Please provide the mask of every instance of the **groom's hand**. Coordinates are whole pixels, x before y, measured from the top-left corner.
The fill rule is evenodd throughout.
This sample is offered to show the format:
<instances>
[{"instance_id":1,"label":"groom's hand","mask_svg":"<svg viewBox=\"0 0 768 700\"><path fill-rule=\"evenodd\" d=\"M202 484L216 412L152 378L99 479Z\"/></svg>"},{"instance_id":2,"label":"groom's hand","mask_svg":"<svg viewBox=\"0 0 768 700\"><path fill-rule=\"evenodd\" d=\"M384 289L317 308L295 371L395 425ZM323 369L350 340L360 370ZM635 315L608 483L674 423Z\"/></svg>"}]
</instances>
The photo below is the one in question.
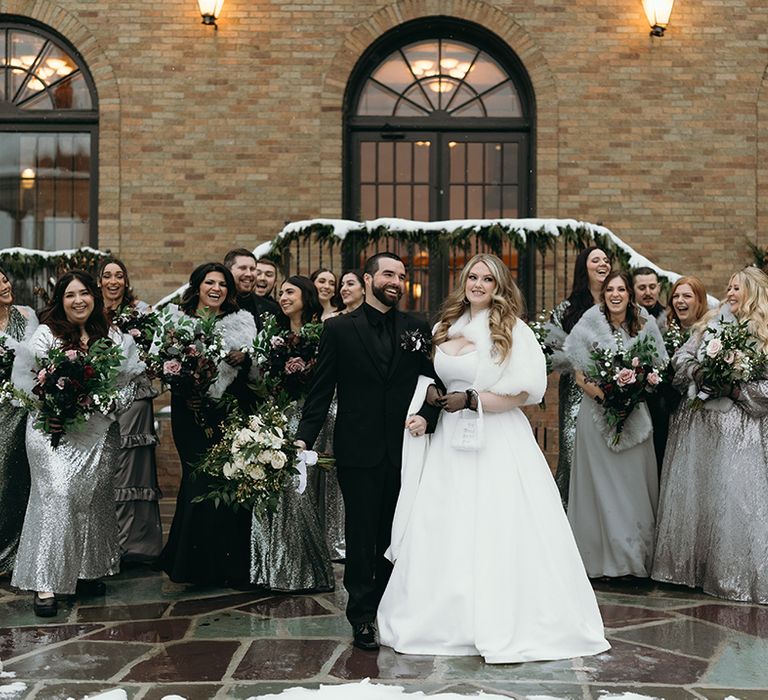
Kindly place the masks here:
<instances>
[{"instance_id":1,"label":"groom's hand","mask_svg":"<svg viewBox=\"0 0 768 700\"><path fill-rule=\"evenodd\" d=\"M298 439L294 441L293 445L299 449L297 450L303 451L307 449L306 444L303 440Z\"/></svg>"},{"instance_id":2,"label":"groom's hand","mask_svg":"<svg viewBox=\"0 0 768 700\"><path fill-rule=\"evenodd\" d=\"M448 412L452 413L466 408L467 400L467 396L466 392L451 392L441 397L438 402L441 407Z\"/></svg>"},{"instance_id":3,"label":"groom's hand","mask_svg":"<svg viewBox=\"0 0 768 700\"><path fill-rule=\"evenodd\" d=\"M431 384L427 389L425 400L427 404L433 407L442 407L440 401L443 397L443 393L437 385Z\"/></svg>"}]
</instances>

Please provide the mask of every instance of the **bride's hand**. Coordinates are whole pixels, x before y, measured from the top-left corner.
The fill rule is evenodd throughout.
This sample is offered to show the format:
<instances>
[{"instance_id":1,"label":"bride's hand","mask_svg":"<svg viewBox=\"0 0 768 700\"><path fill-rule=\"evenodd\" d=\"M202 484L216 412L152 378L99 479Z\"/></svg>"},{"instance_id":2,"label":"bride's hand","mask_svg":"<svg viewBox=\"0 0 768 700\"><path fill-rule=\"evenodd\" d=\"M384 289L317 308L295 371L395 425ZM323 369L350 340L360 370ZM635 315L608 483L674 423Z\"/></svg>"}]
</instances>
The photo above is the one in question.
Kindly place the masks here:
<instances>
[{"instance_id":1,"label":"bride's hand","mask_svg":"<svg viewBox=\"0 0 768 700\"><path fill-rule=\"evenodd\" d=\"M426 419L421 416L413 414L406 419L405 426L410 432L411 436L416 437L424 435L426 432L427 424Z\"/></svg>"}]
</instances>

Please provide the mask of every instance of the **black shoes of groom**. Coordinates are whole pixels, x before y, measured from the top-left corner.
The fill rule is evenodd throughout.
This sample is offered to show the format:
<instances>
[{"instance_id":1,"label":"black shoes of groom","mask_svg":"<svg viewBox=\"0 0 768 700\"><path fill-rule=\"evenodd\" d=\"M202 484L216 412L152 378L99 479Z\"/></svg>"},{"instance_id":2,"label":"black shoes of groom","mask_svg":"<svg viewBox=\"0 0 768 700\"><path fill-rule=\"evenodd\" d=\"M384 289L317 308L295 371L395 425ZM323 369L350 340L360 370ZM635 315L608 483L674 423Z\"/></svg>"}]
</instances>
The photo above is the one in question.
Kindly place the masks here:
<instances>
[{"instance_id":1,"label":"black shoes of groom","mask_svg":"<svg viewBox=\"0 0 768 700\"><path fill-rule=\"evenodd\" d=\"M376 639L376 629L374 623L368 622L353 625L353 645L360 649L368 651L375 651L379 649L379 645Z\"/></svg>"}]
</instances>

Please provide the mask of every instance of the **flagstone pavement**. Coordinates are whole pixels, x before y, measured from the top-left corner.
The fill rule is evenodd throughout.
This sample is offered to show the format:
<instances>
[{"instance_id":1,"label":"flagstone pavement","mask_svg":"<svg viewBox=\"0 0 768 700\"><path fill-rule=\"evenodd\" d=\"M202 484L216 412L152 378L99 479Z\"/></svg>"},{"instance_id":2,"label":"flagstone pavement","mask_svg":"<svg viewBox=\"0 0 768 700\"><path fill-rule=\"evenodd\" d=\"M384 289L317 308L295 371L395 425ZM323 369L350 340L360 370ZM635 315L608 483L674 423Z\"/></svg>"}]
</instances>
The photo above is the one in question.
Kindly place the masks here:
<instances>
[{"instance_id":1,"label":"flagstone pavement","mask_svg":"<svg viewBox=\"0 0 768 700\"><path fill-rule=\"evenodd\" d=\"M741 700L768 700L768 607L722 601L692 590L647 582L595 584L612 650L598 656L551 662L486 666L479 657L404 656L384 647L377 653L359 651L350 645L350 631L343 614L345 596L341 582L342 565L336 565L337 591L308 595L275 595L259 590L247 591L175 584L146 566L133 567L108 580L106 597L64 600L56 619L35 618L29 594L12 589L8 577L0 578L0 700L77 698L120 687L134 700L154 700L173 693L192 700L215 698L245 698L278 692L289 687L350 682L369 677L372 681L403 686L409 692L450 692L470 696L482 691L517 698L540 696L578 700L598 700L603 694L630 692L666 700L723 700L730 695Z\"/></svg>"}]
</instances>

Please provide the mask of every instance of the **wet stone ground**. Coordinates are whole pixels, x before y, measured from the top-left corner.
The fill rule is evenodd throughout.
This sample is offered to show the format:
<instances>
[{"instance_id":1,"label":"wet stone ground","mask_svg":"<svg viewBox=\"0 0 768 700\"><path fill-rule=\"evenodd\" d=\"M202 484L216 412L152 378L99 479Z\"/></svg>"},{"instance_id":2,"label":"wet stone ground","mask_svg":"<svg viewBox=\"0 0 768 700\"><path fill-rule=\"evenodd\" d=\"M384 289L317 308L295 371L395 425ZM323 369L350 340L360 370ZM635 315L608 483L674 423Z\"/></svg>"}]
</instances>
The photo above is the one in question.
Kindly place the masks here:
<instances>
[{"instance_id":1,"label":"wet stone ground","mask_svg":"<svg viewBox=\"0 0 768 700\"><path fill-rule=\"evenodd\" d=\"M132 699L158 699L173 693L192 699L253 697L295 686L314 687L369 678L377 682L404 686L408 691L451 692L469 696L484 691L517 698L539 695L587 700L611 693L631 692L667 700L691 699L722 700L729 696L746 700L768 699L768 607L729 603L686 589L652 584L597 584L599 600L612 649L603 655L556 662L488 666L479 657L447 658L404 656L385 648L373 654L353 649L343 611L345 596L339 581L337 592L314 595L272 595L259 590L242 591L175 584L147 567L134 567L109 580L106 597L64 600L55 619L36 618L31 609L31 595L13 590L7 577L0 580L0 696L1 700L79 698L120 686Z\"/></svg>"},{"instance_id":2,"label":"wet stone ground","mask_svg":"<svg viewBox=\"0 0 768 700\"><path fill-rule=\"evenodd\" d=\"M107 580L106 596L63 600L56 618L38 618L33 614L31 594L13 589L8 576L0 576L0 700L81 698L119 687L133 700L155 700L174 694L193 700L249 698L299 686L310 687L363 680L401 686L409 692L423 691L426 695L447 692L473 697L481 691L516 698L542 697L578 700L597 700L606 694L631 693L668 700L725 700L729 695L740 700L768 700L768 607L725 602L688 589L646 582L595 584L611 650L601 655L554 662L486 666L480 657L404 656L384 647L376 654L351 647L351 631L343 614L346 597L341 582L343 566L336 564L337 591L314 595L274 595L257 589L248 591L176 584L145 566L134 566ZM160 503L165 529L169 526L175 504L170 498Z\"/></svg>"}]
</instances>

